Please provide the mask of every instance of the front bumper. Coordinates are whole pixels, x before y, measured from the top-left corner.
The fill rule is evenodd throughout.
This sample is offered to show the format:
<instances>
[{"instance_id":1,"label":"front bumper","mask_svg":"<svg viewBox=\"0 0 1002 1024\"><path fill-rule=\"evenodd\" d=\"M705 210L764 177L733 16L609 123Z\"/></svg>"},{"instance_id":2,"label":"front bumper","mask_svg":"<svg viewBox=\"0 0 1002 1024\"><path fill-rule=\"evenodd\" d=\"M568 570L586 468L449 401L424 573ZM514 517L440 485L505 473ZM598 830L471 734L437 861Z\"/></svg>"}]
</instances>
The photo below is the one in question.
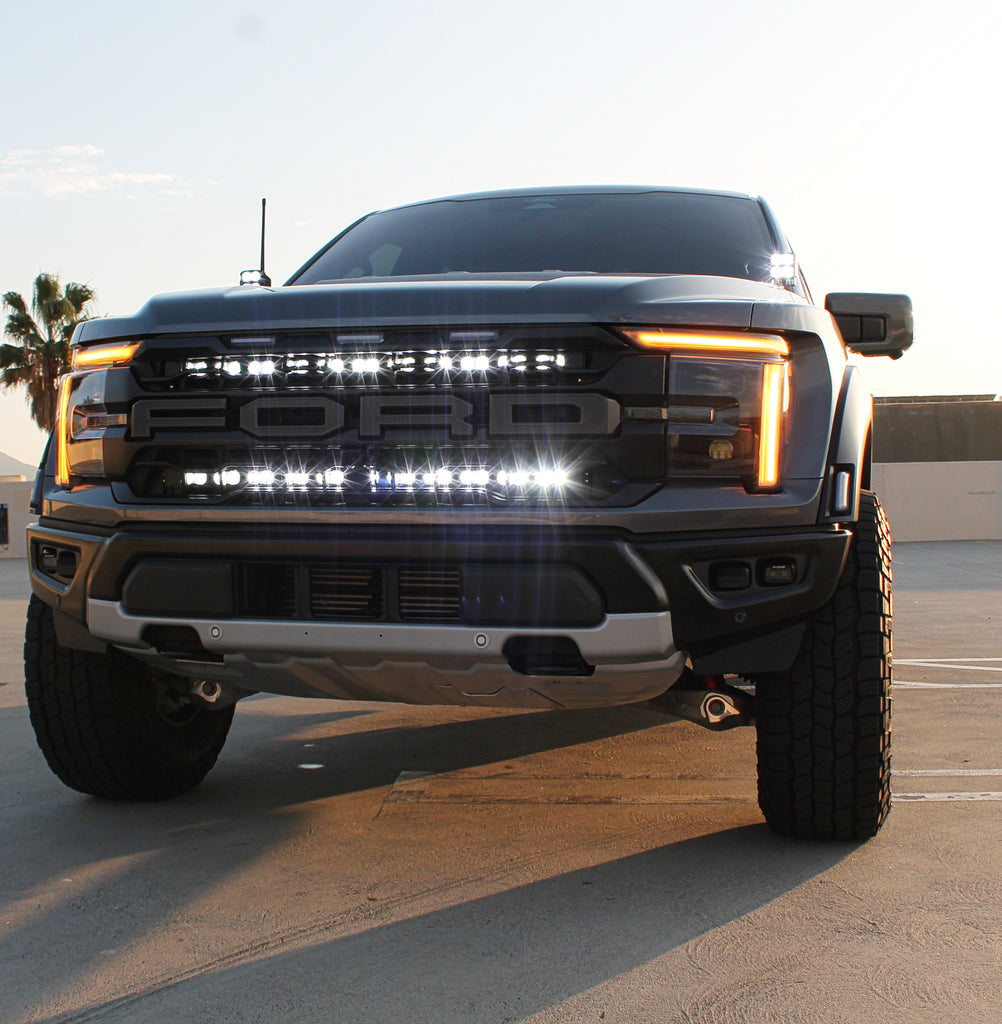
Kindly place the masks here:
<instances>
[{"instance_id":1,"label":"front bumper","mask_svg":"<svg viewBox=\"0 0 1002 1024\"><path fill-rule=\"evenodd\" d=\"M32 589L59 612L60 640L73 647L86 635L180 672L267 691L418 703L483 703L498 706L581 706L632 702L658 695L674 682L688 658L697 672L781 672L795 657L806 618L832 596L852 535L836 526L789 530L640 536L596 529L453 529L362 526L342 529L136 524L109 530L71 528L45 519L29 531ZM562 645L566 639L581 664L519 659L520 645ZM54 573L52 552L73 551L73 572ZM788 582L777 584L762 570L776 564L791 566Z\"/></svg>"}]
</instances>

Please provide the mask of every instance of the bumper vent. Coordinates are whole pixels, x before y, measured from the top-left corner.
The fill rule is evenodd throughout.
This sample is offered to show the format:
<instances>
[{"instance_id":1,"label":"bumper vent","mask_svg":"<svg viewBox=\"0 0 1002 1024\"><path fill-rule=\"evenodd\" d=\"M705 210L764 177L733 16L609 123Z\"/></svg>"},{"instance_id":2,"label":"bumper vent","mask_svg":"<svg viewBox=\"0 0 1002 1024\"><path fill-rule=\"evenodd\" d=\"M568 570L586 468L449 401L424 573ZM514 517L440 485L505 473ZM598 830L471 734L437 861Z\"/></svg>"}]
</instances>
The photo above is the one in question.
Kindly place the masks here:
<instances>
[{"instance_id":1,"label":"bumper vent","mask_svg":"<svg viewBox=\"0 0 1002 1024\"><path fill-rule=\"evenodd\" d=\"M287 556L281 560L144 558L134 566L122 584L121 603L127 614L162 618L226 620L352 621L514 626L537 625L541 628L597 625L606 614L602 596L581 570L569 565L535 564L474 564L403 561L293 561Z\"/></svg>"},{"instance_id":2,"label":"bumper vent","mask_svg":"<svg viewBox=\"0 0 1002 1024\"><path fill-rule=\"evenodd\" d=\"M335 567L313 566L309 568L309 604L311 617L315 619L380 618L383 610L383 596L382 571L372 567Z\"/></svg>"},{"instance_id":3,"label":"bumper vent","mask_svg":"<svg viewBox=\"0 0 1002 1024\"><path fill-rule=\"evenodd\" d=\"M424 621L459 621L461 612L461 586L459 569L453 568L441 569L405 568L399 572L399 603L400 617L405 620Z\"/></svg>"}]
</instances>

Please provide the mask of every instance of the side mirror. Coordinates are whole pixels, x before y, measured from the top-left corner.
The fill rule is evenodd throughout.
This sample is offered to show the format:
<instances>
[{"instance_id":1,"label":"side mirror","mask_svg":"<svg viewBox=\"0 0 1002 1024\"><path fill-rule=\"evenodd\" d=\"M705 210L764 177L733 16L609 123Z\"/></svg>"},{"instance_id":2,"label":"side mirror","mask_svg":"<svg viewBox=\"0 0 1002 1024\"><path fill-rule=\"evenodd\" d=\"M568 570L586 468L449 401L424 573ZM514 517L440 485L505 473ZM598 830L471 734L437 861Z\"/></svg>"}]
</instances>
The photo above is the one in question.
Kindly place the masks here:
<instances>
[{"instance_id":1,"label":"side mirror","mask_svg":"<svg viewBox=\"0 0 1002 1024\"><path fill-rule=\"evenodd\" d=\"M825 307L834 317L845 344L852 351L865 356L887 355L896 360L913 342L913 321L911 300L907 295L871 293L831 293L826 296Z\"/></svg>"}]
</instances>

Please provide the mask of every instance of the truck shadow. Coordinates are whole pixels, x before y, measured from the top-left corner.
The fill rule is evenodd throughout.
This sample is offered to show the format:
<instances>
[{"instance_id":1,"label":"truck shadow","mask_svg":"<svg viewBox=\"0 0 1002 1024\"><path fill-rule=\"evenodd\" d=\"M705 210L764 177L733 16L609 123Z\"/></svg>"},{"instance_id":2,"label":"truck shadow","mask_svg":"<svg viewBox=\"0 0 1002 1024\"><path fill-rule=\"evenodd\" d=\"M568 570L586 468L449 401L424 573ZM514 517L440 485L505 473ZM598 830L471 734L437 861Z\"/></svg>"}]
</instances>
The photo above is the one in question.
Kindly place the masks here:
<instances>
[{"instance_id":1,"label":"truck shadow","mask_svg":"<svg viewBox=\"0 0 1002 1024\"><path fill-rule=\"evenodd\" d=\"M275 1020L316 1021L515 1021L612 979L760 907L841 861L854 846L784 842L759 825L734 828L688 825L686 838L627 856L599 849L596 866L549 876L555 861L545 852L508 877L495 849L505 841L506 820L468 808L477 824L461 855L483 864L479 882L424 885L420 899L370 900L364 888L370 877L409 871L408 827L415 824L425 843L437 843L435 816L392 833L370 826L401 771L454 772L523 757L546 768L548 754L578 746L565 772L585 772L602 745L651 741L650 729L696 730L635 708L575 712L463 715L417 714L351 704L342 710L270 715L264 701L242 722L214 774L193 794L164 804L120 805L74 795L45 780L37 783L11 851L12 892L41 895L36 908L10 919L6 956L46 959L46 972L0 998L7 1008L31 1006L29 1019L49 1021ZM285 912L284 923L255 918L257 907L288 898L290 876L303 898L322 886L312 912L309 899ZM233 904L247 903L230 921L204 921L201 916L222 891ZM115 952L150 946L142 977L124 973ZM152 953L179 934L190 936L187 953ZM311 847L311 868L300 880L294 850ZM307 754L325 770L300 771ZM344 896L325 901L325 891L341 887ZM668 805L660 814L670 821L677 808ZM348 795L350 805L322 802ZM338 843L325 862L324 843ZM457 853L442 842L443 859ZM691 822L691 807L676 812ZM543 812L559 827L554 809Z\"/></svg>"},{"instance_id":2,"label":"truck shadow","mask_svg":"<svg viewBox=\"0 0 1002 1024\"><path fill-rule=\"evenodd\" d=\"M306 947L287 952L279 943L247 952L246 962L205 962L176 980L144 986L87 1014L86 1020L146 1024L172 1019L255 1021L286 1020L304 1024L386 1024L403 1021L432 1024L519 1021L636 970L656 966L658 959L703 935L751 913L835 865L852 851L851 845L788 844L768 833L764 826L749 826L707 835L401 919L381 922L379 912L331 925L355 934L325 939L323 926L297 936ZM700 985L710 1000L714 991L713 973L704 969ZM50 1018L48 1024L76 1019L72 1016Z\"/></svg>"}]
</instances>

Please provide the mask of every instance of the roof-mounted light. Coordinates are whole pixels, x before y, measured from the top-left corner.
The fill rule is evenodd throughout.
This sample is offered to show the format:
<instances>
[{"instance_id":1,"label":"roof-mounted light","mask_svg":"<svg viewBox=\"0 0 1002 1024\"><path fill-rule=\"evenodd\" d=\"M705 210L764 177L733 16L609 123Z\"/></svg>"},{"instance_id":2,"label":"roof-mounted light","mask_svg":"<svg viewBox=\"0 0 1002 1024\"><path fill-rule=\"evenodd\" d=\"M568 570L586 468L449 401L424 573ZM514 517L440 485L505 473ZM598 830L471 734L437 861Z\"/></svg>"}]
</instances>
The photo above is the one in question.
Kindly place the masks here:
<instances>
[{"instance_id":1,"label":"roof-mounted light","mask_svg":"<svg viewBox=\"0 0 1002 1024\"><path fill-rule=\"evenodd\" d=\"M129 363L140 346L141 342L136 342L125 344L105 345L74 349L72 356L72 369L87 369L123 365Z\"/></svg>"},{"instance_id":2,"label":"roof-mounted light","mask_svg":"<svg viewBox=\"0 0 1002 1024\"><path fill-rule=\"evenodd\" d=\"M669 352L673 351L722 355L759 355L786 356L790 353L787 341L779 335L733 333L729 332L708 333L698 332L684 332L668 329L623 330L627 338L642 349Z\"/></svg>"},{"instance_id":3,"label":"roof-mounted light","mask_svg":"<svg viewBox=\"0 0 1002 1024\"><path fill-rule=\"evenodd\" d=\"M240 286L255 285L265 287L269 287L272 283L270 277L262 270L256 269L242 271L240 274Z\"/></svg>"},{"instance_id":4,"label":"roof-mounted light","mask_svg":"<svg viewBox=\"0 0 1002 1024\"><path fill-rule=\"evenodd\" d=\"M797 259L794 253L790 252L781 252L770 255L770 279L785 286L798 278L799 270Z\"/></svg>"}]
</instances>

